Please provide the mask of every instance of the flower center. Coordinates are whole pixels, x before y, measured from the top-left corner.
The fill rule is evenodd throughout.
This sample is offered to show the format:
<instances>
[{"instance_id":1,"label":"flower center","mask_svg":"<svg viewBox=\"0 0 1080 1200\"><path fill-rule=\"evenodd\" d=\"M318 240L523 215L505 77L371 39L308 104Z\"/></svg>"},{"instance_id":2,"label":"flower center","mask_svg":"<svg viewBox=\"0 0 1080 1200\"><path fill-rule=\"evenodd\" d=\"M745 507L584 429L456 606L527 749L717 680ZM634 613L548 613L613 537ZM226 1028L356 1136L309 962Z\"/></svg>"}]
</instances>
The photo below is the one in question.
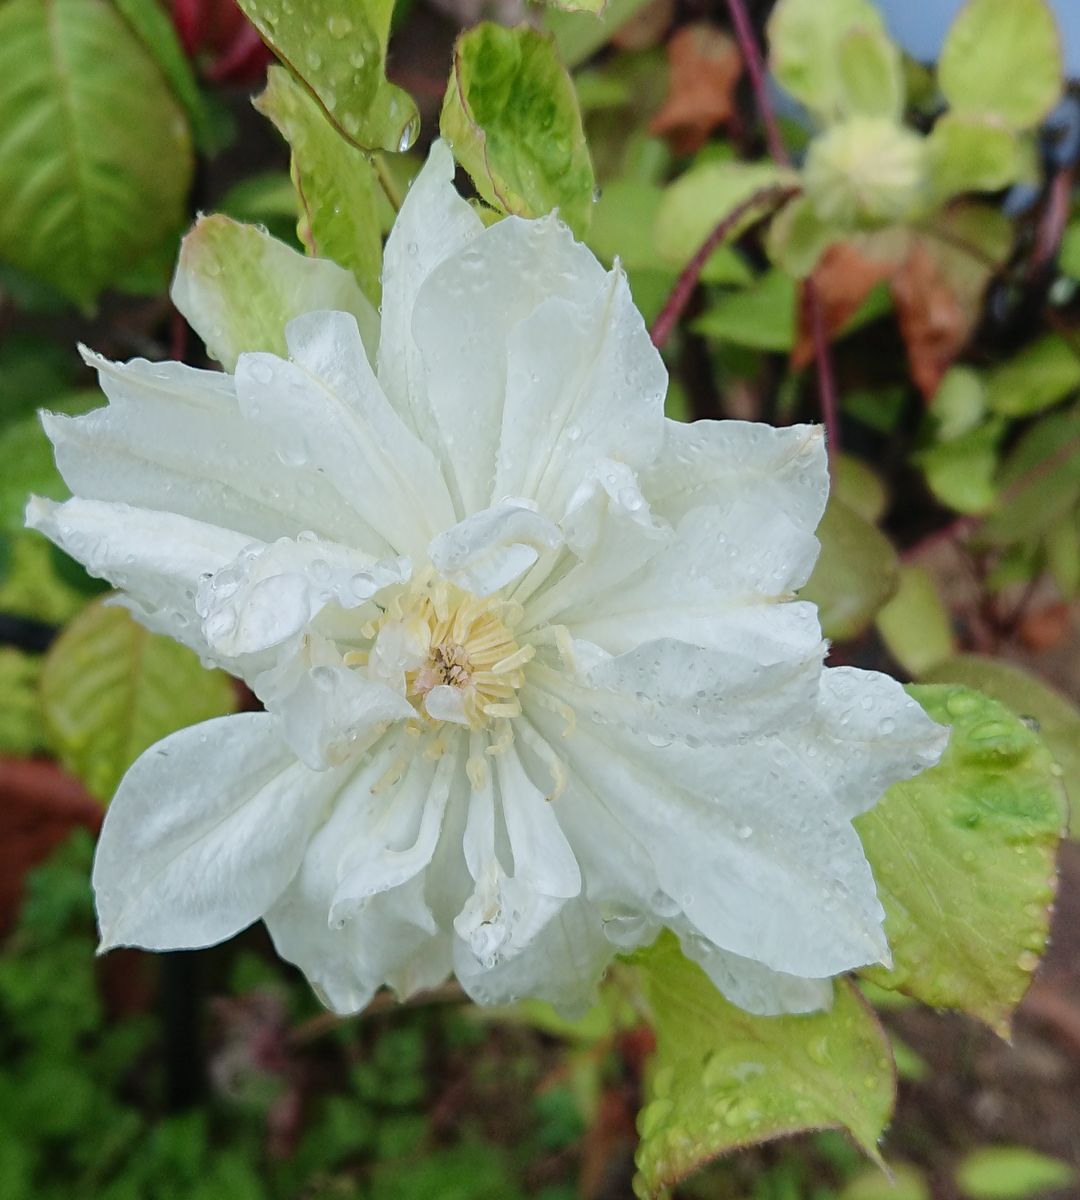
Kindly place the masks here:
<instances>
[{"instance_id":1,"label":"flower center","mask_svg":"<svg viewBox=\"0 0 1080 1200\"><path fill-rule=\"evenodd\" d=\"M497 719L519 716L522 708L515 694L524 682L523 668L536 654L533 644L518 645L512 630L522 617L521 606L505 600L477 597L439 579L432 581L421 579L392 599L382 617L363 632L374 640L366 659L375 673L404 678L406 696L425 717L438 721L448 720L477 729L489 728ZM353 654L351 660L359 663L363 656Z\"/></svg>"}]
</instances>

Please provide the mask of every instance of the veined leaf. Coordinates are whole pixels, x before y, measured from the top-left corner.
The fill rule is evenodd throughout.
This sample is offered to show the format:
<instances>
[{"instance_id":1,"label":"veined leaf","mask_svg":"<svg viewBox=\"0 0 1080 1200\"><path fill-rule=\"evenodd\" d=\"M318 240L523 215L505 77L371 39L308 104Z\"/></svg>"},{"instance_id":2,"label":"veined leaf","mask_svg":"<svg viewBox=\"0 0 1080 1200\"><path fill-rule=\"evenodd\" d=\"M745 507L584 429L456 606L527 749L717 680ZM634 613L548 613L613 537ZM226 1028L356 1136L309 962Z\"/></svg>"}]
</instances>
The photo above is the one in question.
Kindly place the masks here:
<instances>
[{"instance_id":1,"label":"veined leaf","mask_svg":"<svg viewBox=\"0 0 1080 1200\"><path fill-rule=\"evenodd\" d=\"M158 67L118 13L104 0L5 0L0 11L0 258L48 283L84 307L180 224L193 166L189 127Z\"/></svg>"},{"instance_id":2,"label":"veined leaf","mask_svg":"<svg viewBox=\"0 0 1080 1200\"><path fill-rule=\"evenodd\" d=\"M1055 886L1055 853L1065 820L1065 796L1050 753L1037 735L998 702L961 686L921 685L909 689L933 719L952 726L951 741L939 765L906 782L895 784L877 806L855 820L886 912L885 930L894 956L894 968L870 967L862 973L883 987L900 990L933 1006L961 1009L1004 1033L1046 945Z\"/></svg>"},{"instance_id":3,"label":"veined leaf","mask_svg":"<svg viewBox=\"0 0 1080 1200\"><path fill-rule=\"evenodd\" d=\"M51 646L40 675L43 712L51 743L63 765L83 780L89 790L104 801L110 798L124 772L144 750L175 730L230 712L236 704L231 682L222 672L205 670L193 652L168 638L150 633L136 622L125 609L96 602L86 608Z\"/></svg>"},{"instance_id":4,"label":"veined leaf","mask_svg":"<svg viewBox=\"0 0 1080 1200\"><path fill-rule=\"evenodd\" d=\"M306 86L344 136L362 148L404 151L412 145L419 130L419 116L412 98L385 78L385 61L394 0L236 0L265 41L292 73Z\"/></svg>"},{"instance_id":5,"label":"veined leaf","mask_svg":"<svg viewBox=\"0 0 1080 1200\"><path fill-rule=\"evenodd\" d=\"M37 682L40 671L40 659L8 646L0 646L0 755L28 757L43 749L45 744Z\"/></svg>"},{"instance_id":6,"label":"veined leaf","mask_svg":"<svg viewBox=\"0 0 1080 1200\"><path fill-rule=\"evenodd\" d=\"M889 1042L868 1005L847 981L838 981L832 1011L795 1016L761 1017L750 1015L726 1001L702 970L683 956L674 937L665 933L651 949L637 956L658 1042L645 1103L640 1115L635 1194L643 1200L657 1200L704 1163L739 1148L805 1130L829 1127L845 1128L871 1157L876 1157L876 1143L891 1113L895 1080Z\"/></svg>"},{"instance_id":7,"label":"veined leaf","mask_svg":"<svg viewBox=\"0 0 1080 1200\"><path fill-rule=\"evenodd\" d=\"M554 40L525 26L509 29L485 21L460 35L455 46L453 67L440 116L441 132L487 202L502 212L529 217L540 217L557 207L563 220L579 234L589 225L595 182L574 85L556 55Z\"/></svg>"}]
</instances>

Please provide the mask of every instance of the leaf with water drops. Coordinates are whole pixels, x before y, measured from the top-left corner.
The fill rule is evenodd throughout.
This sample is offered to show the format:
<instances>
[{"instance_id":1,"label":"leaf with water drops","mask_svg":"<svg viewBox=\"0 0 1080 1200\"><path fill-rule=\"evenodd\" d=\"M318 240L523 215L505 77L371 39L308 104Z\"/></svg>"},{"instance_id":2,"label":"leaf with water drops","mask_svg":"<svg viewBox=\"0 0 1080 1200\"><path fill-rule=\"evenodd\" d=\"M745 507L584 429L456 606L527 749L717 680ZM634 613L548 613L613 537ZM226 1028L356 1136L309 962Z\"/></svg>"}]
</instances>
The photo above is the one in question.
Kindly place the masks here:
<instances>
[{"instance_id":1,"label":"leaf with water drops","mask_svg":"<svg viewBox=\"0 0 1080 1200\"><path fill-rule=\"evenodd\" d=\"M109 800L126 769L148 747L174 731L233 711L236 697L227 675L202 668L195 653L166 637L149 633L124 609L97 601L84 610L53 644L42 666L40 689L43 714L51 745L63 765L85 783L89 791L103 800Z\"/></svg>"},{"instance_id":2,"label":"leaf with water drops","mask_svg":"<svg viewBox=\"0 0 1080 1200\"><path fill-rule=\"evenodd\" d=\"M871 1010L849 983L838 981L831 1011L795 1016L755 1017L727 1002L700 968L683 956L674 938L666 933L652 948L637 957L657 1039L645 1105L640 1113L635 1192L643 1200L657 1200L704 1163L744 1146L811 1129L845 1128L868 1154L876 1158L876 1143L892 1111L895 1079L889 1043Z\"/></svg>"},{"instance_id":3,"label":"leaf with water drops","mask_svg":"<svg viewBox=\"0 0 1080 1200\"><path fill-rule=\"evenodd\" d=\"M343 138L309 94L281 67L270 67L266 89L256 100L256 108L271 120L292 147L291 172L300 205L298 236L310 254L329 258L352 271L368 299L377 306L381 292L382 242L376 195L378 184L370 158Z\"/></svg>"},{"instance_id":4,"label":"leaf with water drops","mask_svg":"<svg viewBox=\"0 0 1080 1200\"><path fill-rule=\"evenodd\" d=\"M1030 724L1034 722L1062 773L1061 778L1069 801L1074 835L1080 835L1080 710L1067 696L1018 666L976 655L958 655L940 663L922 676L924 682L954 684L976 689L999 701L1013 713Z\"/></svg>"},{"instance_id":5,"label":"leaf with water drops","mask_svg":"<svg viewBox=\"0 0 1080 1200\"><path fill-rule=\"evenodd\" d=\"M907 782L895 784L876 807L856 820L886 913L886 931L895 961L892 969L870 967L863 973L882 987L900 990L936 1007L959 1008L1004 1032L1046 945L1055 884L1055 852L1065 821L1064 791L1050 752L1035 732L996 701L964 687L925 685L909 689L934 720L953 726L950 743L939 765Z\"/></svg>"},{"instance_id":6,"label":"leaf with water drops","mask_svg":"<svg viewBox=\"0 0 1080 1200\"><path fill-rule=\"evenodd\" d=\"M385 78L385 62L394 0L238 0L239 5L277 56L310 91L337 128L353 143L363 148L403 151L411 147L419 130L419 118L413 98Z\"/></svg>"},{"instance_id":7,"label":"leaf with water drops","mask_svg":"<svg viewBox=\"0 0 1080 1200\"><path fill-rule=\"evenodd\" d=\"M459 161L469 173L483 199L502 212L537 218L557 207L563 220L580 236L590 220L595 182L574 85L557 57L553 39L525 26L509 29L486 22L463 33L456 42L453 67L440 117L440 129Z\"/></svg>"},{"instance_id":8,"label":"leaf with water drops","mask_svg":"<svg viewBox=\"0 0 1080 1200\"><path fill-rule=\"evenodd\" d=\"M373 356L378 336L378 316L352 273L329 259L309 258L255 226L242 224L220 214L200 219L183 241L171 299L206 343L207 350L228 372L234 369L239 353L260 350L286 356L284 328L293 317L317 310L347 311L356 317L365 344Z\"/></svg>"}]
</instances>

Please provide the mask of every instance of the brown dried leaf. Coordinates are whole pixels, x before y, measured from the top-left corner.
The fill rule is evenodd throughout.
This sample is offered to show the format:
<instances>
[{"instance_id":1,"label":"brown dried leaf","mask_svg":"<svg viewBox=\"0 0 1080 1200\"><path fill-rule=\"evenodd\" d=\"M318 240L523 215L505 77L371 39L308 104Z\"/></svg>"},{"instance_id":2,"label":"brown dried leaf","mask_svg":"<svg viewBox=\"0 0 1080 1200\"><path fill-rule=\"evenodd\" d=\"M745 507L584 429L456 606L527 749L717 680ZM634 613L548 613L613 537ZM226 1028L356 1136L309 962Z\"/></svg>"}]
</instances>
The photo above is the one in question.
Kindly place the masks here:
<instances>
[{"instance_id":1,"label":"brown dried leaf","mask_svg":"<svg viewBox=\"0 0 1080 1200\"><path fill-rule=\"evenodd\" d=\"M876 286L890 277L895 269L896 259L869 251L860 241L851 240L833 244L826 250L812 276L813 285L822 311L827 339L832 340L856 313ZM808 300L808 290L804 285L800 295L797 339L791 355L792 366L800 370L814 359L813 332Z\"/></svg>"},{"instance_id":2,"label":"brown dried leaf","mask_svg":"<svg viewBox=\"0 0 1080 1200\"><path fill-rule=\"evenodd\" d=\"M611 39L612 44L621 50L634 51L650 49L660 43L674 18L676 6L675 0L651 0L643 8L617 29Z\"/></svg>"},{"instance_id":3,"label":"brown dried leaf","mask_svg":"<svg viewBox=\"0 0 1080 1200\"><path fill-rule=\"evenodd\" d=\"M736 43L725 33L710 24L702 22L684 26L673 35L667 46L670 72L669 89L665 103L649 125L652 133L666 136L675 152L681 154L694 153L703 146L714 129L729 120L734 111L734 95L743 67Z\"/></svg>"},{"instance_id":4,"label":"brown dried leaf","mask_svg":"<svg viewBox=\"0 0 1080 1200\"><path fill-rule=\"evenodd\" d=\"M25 875L45 858L79 826L96 833L103 817L103 806L92 797L78 780L55 764L44 760L7 758L0 758L0 933L6 932L14 923L21 900Z\"/></svg>"}]
</instances>

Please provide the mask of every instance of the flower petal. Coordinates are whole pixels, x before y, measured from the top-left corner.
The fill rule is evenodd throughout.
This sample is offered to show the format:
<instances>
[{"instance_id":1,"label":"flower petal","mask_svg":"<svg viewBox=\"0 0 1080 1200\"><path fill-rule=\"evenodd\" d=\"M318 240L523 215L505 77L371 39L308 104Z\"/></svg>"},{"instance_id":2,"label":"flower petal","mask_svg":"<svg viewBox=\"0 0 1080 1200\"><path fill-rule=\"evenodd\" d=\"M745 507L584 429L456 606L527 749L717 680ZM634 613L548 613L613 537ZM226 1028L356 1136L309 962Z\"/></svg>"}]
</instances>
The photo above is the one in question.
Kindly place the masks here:
<instances>
[{"instance_id":1,"label":"flower petal","mask_svg":"<svg viewBox=\"0 0 1080 1200\"><path fill-rule=\"evenodd\" d=\"M150 364L142 359L119 365L84 351L84 359L96 369L110 405L75 418L45 414L43 424L55 447L58 467L72 492L84 498L127 503L137 507L162 509L269 541L310 529L323 536L379 554L385 547L370 544L370 532L341 502L334 488L315 471L303 472L284 464L269 440L241 417L231 378L218 372L200 371L175 363Z\"/></svg>"},{"instance_id":2,"label":"flower petal","mask_svg":"<svg viewBox=\"0 0 1080 1200\"><path fill-rule=\"evenodd\" d=\"M315 312L294 320L286 330L291 362L269 354L243 354L237 364L236 386L240 409L253 426L263 429L281 457L298 471L316 472L330 481L342 499L384 543L398 553L420 554L433 534L455 521L454 510L437 462L429 449L409 430L386 399L369 365L354 319L347 313Z\"/></svg>"},{"instance_id":3,"label":"flower petal","mask_svg":"<svg viewBox=\"0 0 1080 1200\"><path fill-rule=\"evenodd\" d=\"M663 441L667 371L632 300L625 276L618 267L598 282L591 267L582 277L590 286L571 301L548 298L507 334L506 347L506 383L492 496L511 494L532 497L544 512L560 514L585 473L600 459L617 460L631 470L649 465Z\"/></svg>"},{"instance_id":4,"label":"flower petal","mask_svg":"<svg viewBox=\"0 0 1080 1200\"><path fill-rule=\"evenodd\" d=\"M262 713L232 715L179 731L147 750L127 772L107 812L98 846L93 875L103 950L124 944L159 950L206 946L227 939L263 915L294 877L312 830L319 824L342 781L336 773L315 774L298 762L282 740L277 719Z\"/></svg>"},{"instance_id":5,"label":"flower petal","mask_svg":"<svg viewBox=\"0 0 1080 1200\"><path fill-rule=\"evenodd\" d=\"M413 311L419 290L430 273L448 257L463 249L483 231L483 222L452 185L456 168L450 148L441 140L435 140L423 167L410 187L387 240L384 253L381 336L378 355L378 380L404 421L434 450L438 445L438 435L427 401L425 370L413 336Z\"/></svg>"},{"instance_id":6,"label":"flower petal","mask_svg":"<svg viewBox=\"0 0 1080 1200\"><path fill-rule=\"evenodd\" d=\"M420 289L413 314L412 332L424 362L428 402L438 431L442 455L461 516L481 510L506 492L491 492L507 385L507 339L510 330L550 296L577 300L587 312L606 291L604 270L587 248L574 241L570 231L553 217L535 221L509 217L488 228L431 272Z\"/></svg>"},{"instance_id":7,"label":"flower petal","mask_svg":"<svg viewBox=\"0 0 1080 1200\"><path fill-rule=\"evenodd\" d=\"M834 985L832 978L817 979L803 978L772 970L761 963L717 948L691 929L686 931L680 939L685 955L698 963L727 999L749 1013L764 1016L800 1014L829 1009L833 1003Z\"/></svg>"},{"instance_id":8,"label":"flower petal","mask_svg":"<svg viewBox=\"0 0 1080 1200\"><path fill-rule=\"evenodd\" d=\"M150 628L173 637L207 657L212 652L202 635L193 600L201 580L231 560L249 542L245 536L181 516L119 504L74 498L60 504L33 496L27 507L27 525L41 532L83 564L92 575L108 580L113 586L124 589L126 605Z\"/></svg>"},{"instance_id":9,"label":"flower petal","mask_svg":"<svg viewBox=\"0 0 1080 1200\"><path fill-rule=\"evenodd\" d=\"M428 549L430 560L444 578L464 590L480 597L487 596L518 578L536 562L542 552L559 546L563 538L557 526L537 512L530 502L514 498L506 498L495 505L474 514L434 538Z\"/></svg>"},{"instance_id":10,"label":"flower petal","mask_svg":"<svg viewBox=\"0 0 1080 1200\"><path fill-rule=\"evenodd\" d=\"M821 427L804 425L779 428L756 422L699 420L691 423L665 421L665 440L659 455L643 476L642 487L656 511L675 524L690 510L703 506L728 508L737 498L754 506L760 512L782 511L798 529L813 533L821 518L830 487L824 438Z\"/></svg>"}]
</instances>

